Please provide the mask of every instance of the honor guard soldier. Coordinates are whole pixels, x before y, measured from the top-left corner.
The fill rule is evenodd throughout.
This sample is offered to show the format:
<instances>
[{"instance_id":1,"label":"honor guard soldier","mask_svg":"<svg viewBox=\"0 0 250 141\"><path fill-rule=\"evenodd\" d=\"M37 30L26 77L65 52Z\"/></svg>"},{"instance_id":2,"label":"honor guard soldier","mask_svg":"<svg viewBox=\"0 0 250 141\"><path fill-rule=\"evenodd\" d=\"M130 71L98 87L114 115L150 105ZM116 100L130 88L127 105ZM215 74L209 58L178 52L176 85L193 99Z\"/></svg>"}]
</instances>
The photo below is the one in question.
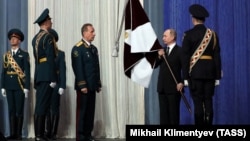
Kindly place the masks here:
<instances>
[{"instance_id":1,"label":"honor guard soldier","mask_svg":"<svg viewBox=\"0 0 250 141\"><path fill-rule=\"evenodd\" d=\"M194 106L194 116L196 125L211 125L213 122L213 99L215 87L217 85L219 85L219 81L221 78L221 65L220 46L218 37L216 33L212 30L204 25L205 20L209 15L208 11L202 6L198 4L194 4L189 7L189 11L192 17L192 22L194 26L193 28L185 32L182 43L184 68L183 69L184 85L189 87L193 102Z\"/></svg>"},{"instance_id":2,"label":"honor guard soldier","mask_svg":"<svg viewBox=\"0 0 250 141\"><path fill-rule=\"evenodd\" d=\"M73 47L71 52L72 66L75 77L75 88L77 97L76 130L76 141L91 141L92 137L91 135L94 125L95 104L96 100L96 92L101 92L101 87L100 72L98 51L96 47L91 43L95 37L95 31L93 25L89 23L82 25L81 31L82 35L82 39Z\"/></svg>"},{"instance_id":3,"label":"honor guard soldier","mask_svg":"<svg viewBox=\"0 0 250 141\"><path fill-rule=\"evenodd\" d=\"M57 48L57 44L56 43L59 39L57 32L53 29L50 29L49 32L54 38L54 42L55 46L57 49L57 56L55 60L56 64L57 74L57 80L56 85L53 91L50 103L50 109L46 116L46 117L45 136L50 139L55 140L56 140L57 136L57 132L60 115L60 98L63 93L64 95L64 92L66 88L66 67L65 56L65 52Z\"/></svg>"},{"instance_id":4,"label":"honor guard soldier","mask_svg":"<svg viewBox=\"0 0 250 141\"><path fill-rule=\"evenodd\" d=\"M24 36L22 32L18 29L11 29L8 33L8 38L11 46L11 50L7 51L8 52L3 55L3 61L1 85L1 91L3 96L8 98L7 99L9 115L10 131L10 136L6 138L8 139L17 140L22 140L22 131L24 112L24 102L26 97L27 99L30 88L30 62L29 53L25 51L20 48L20 43L24 40Z\"/></svg>"},{"instance_id":5,"label":"honor guard soldier","mask_svg":"<svg viewBox=\"0 0 250 141\"><path fill-rule=\"evenodd\" d=\"M52 26L51 18L49 15L49 9L45 9L37 19L34 23L34 24L38 24L40 28L39 32L35 35L32 41L33 51L33 53L35 60L34 85L34 87L36 90L36 98L34 118L35 130L35 140L38 141L47 141L48 139L44 136L45 128L45 117L47 112L48 112L52 93L57 81L56 68L55 60L56 56L56 48L54 43L53 42L53 37L48 31Z\"/></svg>"}]
</instances>

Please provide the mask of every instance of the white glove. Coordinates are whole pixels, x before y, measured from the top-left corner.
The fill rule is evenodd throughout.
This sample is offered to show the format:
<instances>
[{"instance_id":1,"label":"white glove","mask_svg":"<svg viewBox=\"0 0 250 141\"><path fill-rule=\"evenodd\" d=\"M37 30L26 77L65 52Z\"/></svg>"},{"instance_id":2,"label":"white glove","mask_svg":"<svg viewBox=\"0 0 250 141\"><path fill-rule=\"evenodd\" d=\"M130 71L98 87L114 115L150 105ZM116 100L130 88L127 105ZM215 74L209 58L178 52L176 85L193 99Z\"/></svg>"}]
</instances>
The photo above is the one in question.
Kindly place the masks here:
<instances>
[{"instance_id":1,"label":"white glove","mask_svg":"<svg viewBox=\"0 0 250 141\"><path fill-rule=\"evenodd\" d=\"M215 86L216 86L220 85L220 81L219 80L215 80Z\"/></svg>"},{"instance_id":2,"label":"white glove","mask_svg":"<svg viewBox=\"0 0 250 141\"><path fill-rule=\"evenodd\" d=\"M186 80L184 80L184 86L188 86L188 81Z\"/></svg>"},{"instance_id":3,"label":"white glove","mask_svg":"<svg viewBox=\"0 0 250 141\"><path fill-rule=\"evenodd\" d=\"M64 94L64 89L63 88L59 88L58 92L60 95Z\"/></svg>"},{"instance_id":4,"label":"white glove","mask_svg":"<svg viewBox=\"0 0 250 141\"><path fill-rule=\"evenodd\" d=\"M29 90L28 89L24 89L25 98L29 98L28 97Z\"/></svg>"},{"instance_id":5,"label":"white glove","mask_svg":"<svg viewBox=\"0 0 250 141\"><path fill-rule=\"evenodd\" d=\"M1 92L3 97L6 97L6 91L3 87L1 90Z\"/></svg>"},{"instance_id":6,"label":"white glove","mask_svg":"<svg viewBox=\"0 0 250 141\"><path fill-rule=\"evenodd\" d=\"M50 85L50 87L54 88L56 86L56 82L51 82Z\"/></svg>"}]
</instances>

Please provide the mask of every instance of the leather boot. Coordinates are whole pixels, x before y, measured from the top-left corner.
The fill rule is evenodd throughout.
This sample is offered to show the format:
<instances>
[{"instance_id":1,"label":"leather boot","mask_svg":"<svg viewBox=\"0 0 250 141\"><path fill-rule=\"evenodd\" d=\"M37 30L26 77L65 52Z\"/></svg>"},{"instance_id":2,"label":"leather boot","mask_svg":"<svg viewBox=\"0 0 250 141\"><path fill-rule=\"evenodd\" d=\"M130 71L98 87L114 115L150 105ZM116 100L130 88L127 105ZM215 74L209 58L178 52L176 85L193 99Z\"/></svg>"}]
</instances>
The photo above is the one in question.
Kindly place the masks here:
<instances>
[{"instance_id":1,"label":"leather boot","mask_svg":"<svg viewBox=\"0 0 250 141\"><path fill-rule=\"evenodd\" d=\"M49 114L47 114L45 120L45 131L44 135L48 138L50 139L51 137L51 129L52 127L51 126L52 122L51 124L52 119L51 121L51 115Z\"/></svg>"},{"instance_id":2,"label":"leather boot","mask_svg":"<svg viewBox=\"0 0 250 141\"><path fill-rule=\"evenodd\" d=\"M17 134L16 139L18 140L22 140L22 133L23 121L23 117L21 116L19 117L17 117Z\"/></svg>"},{"instance_id":3,"label":"leather boot","mask_svg":"<svg viewBox=\"0 0 250 141\"><path fill-rule=\"evenodd\" d=\"M50 139L55 140L57 139L57 132L59 120L59 115L53 115L52 118L52 138Z\"/></svg>"},{"instance_id":4,"label":"leather boot","mask_svg":"<svg viewBox=\"0 0 250 141\"><path fill-rule=\"evenodd\" d=\"M196 114L194 115L195 117L195 125L204 125L204 117L205 116Z\"/></svg>"},{"instance_id":5,"label":"leather boot","mask_svg":"<svg viewBox=\"0 0 250 141\"><path fill-rule=\"evenodd\" d=\"M44 136L45 122L45 116L38 116L34 118L36 119L35 123L35 132L36 136L35 134L36 138L35 136L35 141L48 141L48 139Z\"/></svg>"},{"instance_id":6,"label":"leather boot","mask_svg":"<svg viewBox=\"0 0 250 141\"><path fill-rule=\"evenodd\" d=\"M0 141L7 141L7 140L4 135L0 132Z\"/></svg>"},{"instance_id":7,"label":"leather boot","mask_svg":"<svg viewBox=\"0 0 250 141\"><path fill-rule=\"evenodd\" d=\"M9 119L10 125L10 136L6 138L8 139L6 140L11 140L16 139L16 116L11 115Z\"/></svg>"},{"instance_id":8,"label":"leather boot","mask_svg":"<svg viewBox=\"0 0 250 141\"><path fill-rule=\"evenodd\" d=\"M204 118L205 122L204 120L205 125L212 125L213 121L213 113L206 113L205 116L205 120Z\"/></svg>"}]
</instances>

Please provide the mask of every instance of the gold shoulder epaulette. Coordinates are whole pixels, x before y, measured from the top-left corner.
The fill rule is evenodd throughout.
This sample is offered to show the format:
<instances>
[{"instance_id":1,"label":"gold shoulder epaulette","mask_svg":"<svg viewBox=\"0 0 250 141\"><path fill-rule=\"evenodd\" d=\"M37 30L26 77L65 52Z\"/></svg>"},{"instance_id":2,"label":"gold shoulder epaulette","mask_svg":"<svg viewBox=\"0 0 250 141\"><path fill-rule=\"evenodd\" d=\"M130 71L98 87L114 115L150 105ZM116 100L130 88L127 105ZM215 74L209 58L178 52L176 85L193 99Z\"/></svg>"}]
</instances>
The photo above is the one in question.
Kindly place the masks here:
<instances>
[{"instance_id":1,"label":"gold shoulder epaulette","mask_svg":"<svg viewBox=\"0 0 250 141\"><path fill-rule=\"evenodd\" d=\"M83 43L84 42L80 41L75 45L78 47L82 45Z\"/></svg>"}]
</instances>

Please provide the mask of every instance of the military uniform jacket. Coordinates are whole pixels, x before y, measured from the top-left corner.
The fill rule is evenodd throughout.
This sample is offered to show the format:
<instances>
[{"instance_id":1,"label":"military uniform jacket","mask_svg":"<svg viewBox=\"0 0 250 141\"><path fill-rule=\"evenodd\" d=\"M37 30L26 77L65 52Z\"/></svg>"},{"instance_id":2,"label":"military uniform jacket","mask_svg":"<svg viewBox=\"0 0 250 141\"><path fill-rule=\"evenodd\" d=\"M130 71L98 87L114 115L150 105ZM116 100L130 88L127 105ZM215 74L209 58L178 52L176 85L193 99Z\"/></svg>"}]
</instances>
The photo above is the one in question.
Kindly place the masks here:
<instances>
[{"instance_id":1,"label":"military uniform jacket","mask_svg":"<svg viewBox=\"0 0 250 141\"><path fill-rule=\"evenodd\" d=\"M38 40L38 35L42 32L47 32L43 30L40 30L38 34L36 34L32 41L33 50L33 54L35 59L35 67L34 78L35 84L39 82L45 81L50 82L56 82L57 79L55 78L57 77L56 72L55 57L56 59L56 49L54 45L53 38L48 32L42 36L41 37L39 41ZM37 50L36 48L36 42L38 42Z\"/></svg>"},{"instance_id":2,"label":"military uniform jacket","mask_svg":"<svg viewBox=\"0 0 250 141\"><path fill-rule=\"evenodd\" d=\"M207 29L204 24L200 24L195 26L193 26L195 27L189 30L184 33L182 48L183 52L183 60L182 58L184 65L183 72L183 76L185 80L189 79L190 77L196 79L220 79L221 77L221 65L220 46L218 36L217 37L216 33L212 35L212 37L208 45L203 54L204 55L210 56L213 58L211 59L199 59L193 67L191 73L189 74L190 59L191 57L202 41Z\"/></svg>"},{"instance_id":3,"label":"military uniform jacket","mask_svg":"<svg viewBox=\"0 0 250 141\"><path fill-rule=\"evenodd\" d=\"M96 47L92 45L88 46L85 42L86 41L81 40L80 42L75 45L72 49L71 56L72 62L72 66L75 76L75 89L78 90L82 89L83 88L87 88L90 90L94 91L98 90L101 86L100 74L99 61L98 51Z\"/></svg>"},{"instance_id":4,"label":"military uniform jacket","mask_svg":"<svg viewBox=\"0 0 250 141\"><path fill-rule=\"evenodd\" d=\"M22 81L20 77L19 79L17 74L15 74L15 70L14 70L9 62L8 61L7 54L6 52L3 56L3 63L2 72L1 77L2 75L1 84L2 86L0 87L9 90L22 90L22 88L28 89L29 91L30 87L30 62L29 53L24 51L23 50L19 48L16 53L13 57L16 62L25 74L25 81ZM11 53L10 50L9 53Z\"/></svg>"},{"instance_id":5,"label":"military uniform jacket","mask_svg":"<svg viewBox=\"0 0 250 141\"><path fill-rule=\"evenodd\" d=\"M56 88L61 88L65 89L66 87L66 66L65 59L65 55L64 51L58 50L58 54L55 60L56 64L57 74L58 75L57 79L57 83Z\"/></svg>"},{"instance_id":6,"label":"military uniform jacket","mask_svg":"<svg viewBox=\"0 0 250 141\"><path fill-rule=\"evenodd\" d=\"M157 89L158 93L177 93L176 85L177 85L166 63L163 57L159 58L161 59L157 58L157 60L156 67L160 66L159 70L158 81L157 85ZM166 54L166 59L174 75L177 82L178 83L183 83L182 74L181 54L181 50L180 46L176 45L174 47L168 56Z\"/></svg>"}]
</instances>

